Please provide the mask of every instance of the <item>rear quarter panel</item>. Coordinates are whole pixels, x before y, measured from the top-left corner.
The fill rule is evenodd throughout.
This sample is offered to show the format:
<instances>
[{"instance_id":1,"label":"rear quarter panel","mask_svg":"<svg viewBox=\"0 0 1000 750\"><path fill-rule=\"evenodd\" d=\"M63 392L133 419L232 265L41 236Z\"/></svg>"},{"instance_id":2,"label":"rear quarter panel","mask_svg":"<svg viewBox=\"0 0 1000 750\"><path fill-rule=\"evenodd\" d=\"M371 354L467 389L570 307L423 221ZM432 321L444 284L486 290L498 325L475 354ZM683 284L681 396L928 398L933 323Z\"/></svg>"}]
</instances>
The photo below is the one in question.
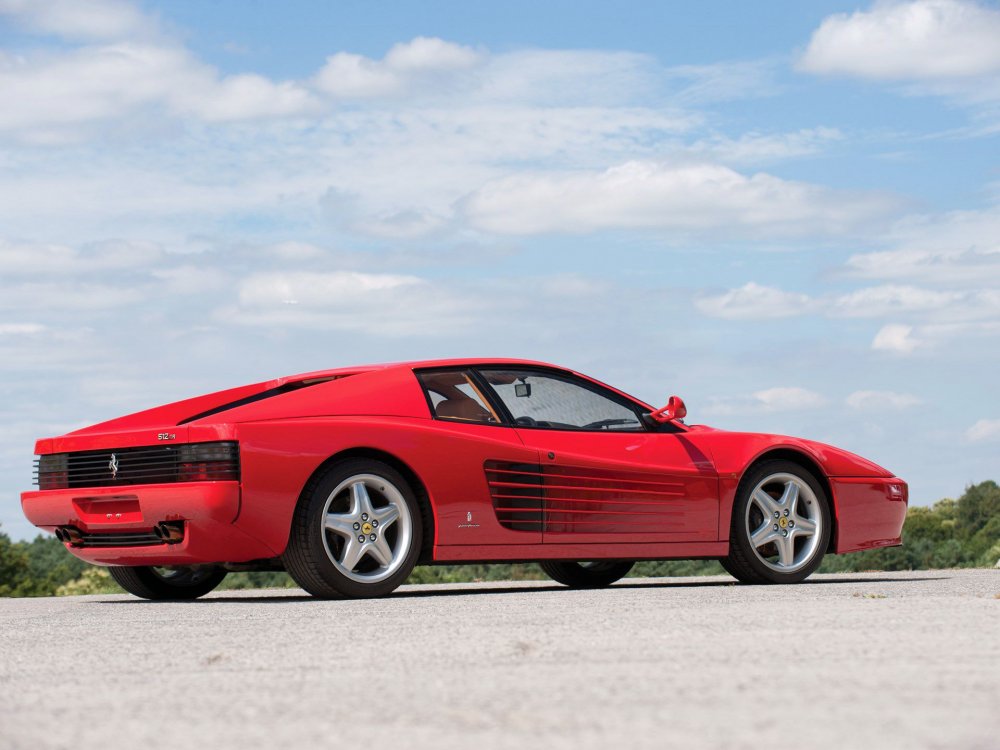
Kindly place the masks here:
<instances>
[{"instance_id":1,"label":"rear quarter panel","mask_svg":"<svg viewBox=\"0 0 1000 750\"><path fill-rule=\"evenodd\" d=\"M523 543L525 536L501 527L495 517L483 467L483 456L524 460L538 456L524 447L512 430L484 425L451 425L426 418L366 417L318 417L239 424L243 481L243 500L237 524L247 533L255 536L280 553L285 549L296 504L308 480L327 459L348 450L371 449L385 452L406 464L418 477L426 489L434 517L436 533L435 546L462 543L490 544ZM463 525L464 519L471 513L475 527Z\"/></svg>"}]
</instances>

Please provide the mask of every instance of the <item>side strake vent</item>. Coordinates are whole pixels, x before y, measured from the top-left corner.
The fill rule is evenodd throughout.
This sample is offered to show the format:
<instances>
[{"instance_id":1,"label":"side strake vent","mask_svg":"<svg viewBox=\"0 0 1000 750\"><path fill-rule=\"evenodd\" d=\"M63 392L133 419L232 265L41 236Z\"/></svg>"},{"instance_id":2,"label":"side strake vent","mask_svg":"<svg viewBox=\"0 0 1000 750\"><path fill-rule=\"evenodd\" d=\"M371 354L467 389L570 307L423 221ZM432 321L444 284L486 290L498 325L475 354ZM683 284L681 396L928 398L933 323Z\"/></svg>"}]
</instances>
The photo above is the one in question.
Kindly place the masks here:
<instances>
[{"instance_id":1,"label":"side strake vent","mask_svg":"<svg viewBox=\"0 0 1000 750\"><path fill-rule=\"evenodd\" d=\"M486 474L495 513L500 524L506 528L518 531L541 531L543 527L543 496L541 467L537 464L521 464L497 461L487 461L485 465Z\"/></svg>"},{"instance_id":2,"label":"side strake vent","mask_svg":"<svg viewBox=\"0 0 1000 750\"><path fill-rule=\"evenodd\" d=\"M240 474L238 442L232 441L213 442L117 449L44 455L35 460L35 484L41 490L76 488L109 487L150 484L207 481L226 481L239 480Z\"/></svg>"},{"instance_id":3,"label":"side strake vent","mask_svg":"<svg viewBox=\"0 0 1000 750\"><path fill-rule=\"evenodd\" d=\"M626 470L608 470L574 466L558 466L489 461L484 466L495 513L500 524L510 530L561 533L664 533L676 530L686 492L683 484L660 475Z\"/></svg>"}]
</instances>

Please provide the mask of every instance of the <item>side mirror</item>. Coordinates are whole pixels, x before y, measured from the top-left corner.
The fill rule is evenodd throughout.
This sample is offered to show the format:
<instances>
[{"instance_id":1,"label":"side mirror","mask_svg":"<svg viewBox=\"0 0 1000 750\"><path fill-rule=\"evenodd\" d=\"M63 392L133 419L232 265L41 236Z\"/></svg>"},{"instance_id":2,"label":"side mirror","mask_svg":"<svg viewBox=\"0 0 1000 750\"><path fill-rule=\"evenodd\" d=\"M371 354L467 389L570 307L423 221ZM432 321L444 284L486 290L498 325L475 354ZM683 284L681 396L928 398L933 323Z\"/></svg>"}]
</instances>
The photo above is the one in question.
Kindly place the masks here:
<instances>
[{"instance_id":1,"label":"side mirror","mask_svg":"<svg viewBox=\"0 0 1000 750\"><path fill-rule=\"evenodd\" d=\"M682 420L687 414L686 406L681 398L677 396L671 396L668 401L667 405L655 411L643 415L646 422L653 426L677 420Z\"/></svg>"}]
</instances>

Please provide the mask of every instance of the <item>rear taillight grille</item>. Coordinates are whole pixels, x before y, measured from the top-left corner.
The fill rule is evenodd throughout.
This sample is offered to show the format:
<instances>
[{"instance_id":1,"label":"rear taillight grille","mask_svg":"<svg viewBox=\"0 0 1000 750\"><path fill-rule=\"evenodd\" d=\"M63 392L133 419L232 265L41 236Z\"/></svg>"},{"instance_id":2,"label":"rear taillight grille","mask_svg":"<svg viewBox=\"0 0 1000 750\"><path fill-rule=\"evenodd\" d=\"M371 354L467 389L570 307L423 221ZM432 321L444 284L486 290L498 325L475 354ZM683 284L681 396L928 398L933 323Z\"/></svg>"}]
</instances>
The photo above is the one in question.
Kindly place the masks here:
<instances>
[{"instance_id":1,"label":"rear taillight grille","mask_svg":"<svg viewBox=\"0 0 1000 750\"><path fill-rule=\"evenodd\" d=\"M35 483L41 490L205 481L226 481L239 480L240 472L238 443L234 441L142 447L44 455L35 460Z\"/></svg>"}]
</instances>

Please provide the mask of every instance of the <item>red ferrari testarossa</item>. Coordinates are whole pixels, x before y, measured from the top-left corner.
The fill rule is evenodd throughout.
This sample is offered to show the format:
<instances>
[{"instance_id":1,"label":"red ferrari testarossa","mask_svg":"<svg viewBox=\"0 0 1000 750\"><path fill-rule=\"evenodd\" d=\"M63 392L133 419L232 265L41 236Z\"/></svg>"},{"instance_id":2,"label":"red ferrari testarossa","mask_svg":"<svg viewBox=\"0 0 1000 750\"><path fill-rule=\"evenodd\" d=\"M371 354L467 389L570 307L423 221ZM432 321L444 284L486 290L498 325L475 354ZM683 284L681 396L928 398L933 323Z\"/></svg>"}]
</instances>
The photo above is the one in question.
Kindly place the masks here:
<instances>
[{"instance_id":1,"label":"red ferrari testarossa","mask_svg":"<svg viewBox=\"0 0 1000 750\"><path fill-rule=\"evenodd\" d=\"M56 534L72 553L89 562L109 566L113 578L134 595L154 599L199 597L217 586L229 570L284 569L307 591L319 597L385 595L405 581L415 564L535 561L557 582L576 587L608 585L625 575L637 560L716 557L731 574L747 584L800 582L816 569L824 555L899 544L908 498L907 483L868 460L819 442L774 435L725 431L683 423L685 404L675 396L660 410L572 370L532 361L457 359L342 368L282 378L164 405L36 443L38 489L21 494L22 507L29 521Z\"/></svg>"}]
</instances>

